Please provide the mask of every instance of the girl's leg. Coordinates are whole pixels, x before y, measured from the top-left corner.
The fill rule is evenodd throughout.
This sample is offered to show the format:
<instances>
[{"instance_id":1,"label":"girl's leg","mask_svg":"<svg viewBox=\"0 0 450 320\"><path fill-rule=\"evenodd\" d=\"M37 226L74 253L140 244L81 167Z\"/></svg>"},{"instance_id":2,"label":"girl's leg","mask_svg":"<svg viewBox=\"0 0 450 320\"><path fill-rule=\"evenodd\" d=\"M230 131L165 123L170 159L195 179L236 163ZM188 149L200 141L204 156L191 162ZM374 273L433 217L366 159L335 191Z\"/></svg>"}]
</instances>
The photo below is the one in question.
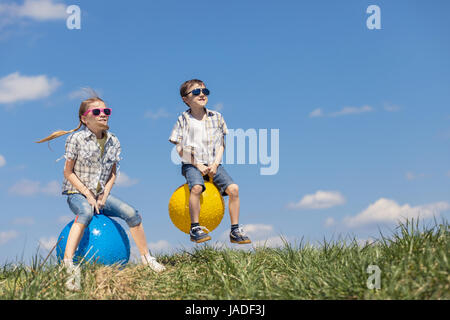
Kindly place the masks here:
<instances>
[{"instance_id":1,"label":"girl's leg","mask_svg":"<svg viewBox=\"0 0 450 320\"><path fill-rule=\"evenodd\" d=\"M127 203L112 195L109 195L103 209L103 213L107 216L115 217L123 219L128 225L130 229L130 232L137 247L140 253L143 254L148 253L147 243L144 231L142 224L142 220L136 209L129 205Z\"/></svg>"},{"instance_id":2,"label":"girl's leg","mask_svg":"<svg viewBox=\"0 0 450 320\"><path fill-rule=\"evenodd\" d=\"M74 222L70 230L68 237L64 254L64 259L73 259L73 257L81 239L83 235L86 226L82 223Z\"/></svg>"},{"instance_id":3,"label":"girl's leg","mask_svg":"<svg viewBox=\"0 0 450 320\"><path fill-rule=\"evenodd\" d=\"M149 251L147 244L146 238L142 222L140 224L134 227L130 227L130 232L137 247L141 255L146 255Z\"/></svg>"},{"instance_id":4,"label":"girl's leg","mask_svg":"<svg viewBox=\"0 0 450 320\"><path fill-rule=\"evenodd\" d=\"M67 201L72 212L77 216L69 232L65 250L64 255L64 259L72 259L79 244L83 235L85 229L92 219L93 215L93 209L84 196L80 194L72 194L68 196Z\"/></svg>"},{"instance_id":5,"label":"girl's leg","mask_svg":"<svg viewBox=\"0 0 450 320\"><path fill-rule=\"evenodd\" d=\"M130 232L137 247L140 253L142 262L149 265L153 270L159 272L165 270L165 267L156 262L154 257L150 256L141 216L138 214L137 210L123 201L111 195L109 195L107 200L103 209L103 213L107 216L117 217L123 219L128 225L130 229Z\"/></svg>"}]
</instances>

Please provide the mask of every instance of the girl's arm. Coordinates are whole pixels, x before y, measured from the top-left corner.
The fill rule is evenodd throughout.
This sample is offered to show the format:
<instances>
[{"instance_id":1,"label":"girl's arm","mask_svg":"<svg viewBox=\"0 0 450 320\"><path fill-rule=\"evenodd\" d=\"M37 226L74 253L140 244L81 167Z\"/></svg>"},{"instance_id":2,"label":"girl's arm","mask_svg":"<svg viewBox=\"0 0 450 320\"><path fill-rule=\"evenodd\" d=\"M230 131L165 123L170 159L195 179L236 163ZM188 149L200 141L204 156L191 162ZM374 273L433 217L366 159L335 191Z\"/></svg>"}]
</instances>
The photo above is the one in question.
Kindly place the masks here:
<instances>
[{"instance_id":1,"label":"girl's arm","mask_svg":"<svg viewBox=\"0 0 450 320\"><path fill-rule=\"evenodd\" d=\"M114 163L112 169L109 179L106 184L104 190L103 195L106 199L109 194L115 182L116 178L116 163Z\"/></svg>"},{"instance_id":2,"label":"girl's arm","mask_svg":"<svg viewBox=\"0 0 450 320\"><path fill-rule=\"evenodd\" d=\"M64 177L81 193L86 197L90 205L93 206L96 212L99 213L99 208L98 208L96 200L93 194L79 179L76 175L73 170L76 160L68 159L67 159L65 163L64 170Z\"/></svg>"},{"instance_id":3,"label":"girl's arm","mask_svg":"<svg viewBox=\"0 0 450 320\"><path fill-rule=\"evenodd\" d=\"M105 204L111 190L115 182L116 178L116 163L114 163L110 176L104 188L104 189L103 193L98 196L97 204L100 209L104 207Z\"/></svg>"}]
</instances>

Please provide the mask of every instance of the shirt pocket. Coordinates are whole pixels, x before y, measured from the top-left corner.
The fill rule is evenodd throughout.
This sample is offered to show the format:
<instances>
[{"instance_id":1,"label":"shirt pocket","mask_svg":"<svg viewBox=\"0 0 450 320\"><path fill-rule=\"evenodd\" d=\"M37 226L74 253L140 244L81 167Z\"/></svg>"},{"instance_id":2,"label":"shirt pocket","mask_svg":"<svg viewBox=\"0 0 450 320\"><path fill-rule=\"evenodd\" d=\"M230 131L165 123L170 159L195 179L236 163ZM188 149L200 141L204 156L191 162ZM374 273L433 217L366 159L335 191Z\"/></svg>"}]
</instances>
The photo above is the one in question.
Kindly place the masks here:
<instances>
[{"instance_id":1,"label":"shirt pocket","mask_svg":"<svg viewBox=\"0 0 450 320\"><path fill-rule=\"evenodd\" d=\"M98 165L100 159L99 156L99 152L96 152L98 151L87 148L82 148L79 153L78 161L82 161L81 162L83 165L90 166L94 167Z\"/></svg>"},{"instance_id":2,"label":"shirt pocket","mask_svg":"<svg viewBox=\"0 0 450 320\"><path fill-rule=\"evenodd\" d=\"M119 156L120 152L118 152L116 148L108 148L105 153L102 161L104 169L108 171L109 170L111 169L114 164L119 162L120 161L120 157Z\"/></svg>"},{"instance_id":3,"label":"shirt pocket","mask_svg":"<svg viewBox=\"0 0 450 320\"><path fill-rule=\"evenodd\" d=\"M210 142L214 147L215 148L221 145L222 145L223 135L222 129L218 127L213 127L215 128L210 128L208 131L208 138Z\"/></svg>"}]
</instances>

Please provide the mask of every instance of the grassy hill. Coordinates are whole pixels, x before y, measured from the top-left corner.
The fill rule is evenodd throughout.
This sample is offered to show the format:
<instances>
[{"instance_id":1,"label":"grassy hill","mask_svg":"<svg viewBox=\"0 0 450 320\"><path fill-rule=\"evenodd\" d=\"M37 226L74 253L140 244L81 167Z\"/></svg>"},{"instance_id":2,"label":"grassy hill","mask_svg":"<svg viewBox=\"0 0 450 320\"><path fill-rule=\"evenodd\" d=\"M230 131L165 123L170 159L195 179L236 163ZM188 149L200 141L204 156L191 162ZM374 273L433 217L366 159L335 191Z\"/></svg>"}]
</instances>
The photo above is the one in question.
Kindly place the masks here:
<instances>
[{"instance_id":1,"label":"grassy hill","mask_svg":"<svg viewBox=\"0 0 450 320\"><path fill-rule=\"evenodd\" d=\"M295 247L287 243L281 248L256 248L248 251L219 248L203 245L192 251L158 256L158 260L167 266L167 271L159 275L140 265L128 264L124 269L89 264L82 267L82 292L68 292L64 286L66 276L55 262L36 256L30 266L21 263L9 264L0 267L0 299L220 299L429 299L450 299L449 252L449 228L447 222L428 227L420 227L416 221L399 225L390 237L382 235L371 243L361 244L355 240L326 242L319 245L300 244ZM374 288L377 274L370 270L379 271L379 289Z\"/></svg>"}]
</instances>

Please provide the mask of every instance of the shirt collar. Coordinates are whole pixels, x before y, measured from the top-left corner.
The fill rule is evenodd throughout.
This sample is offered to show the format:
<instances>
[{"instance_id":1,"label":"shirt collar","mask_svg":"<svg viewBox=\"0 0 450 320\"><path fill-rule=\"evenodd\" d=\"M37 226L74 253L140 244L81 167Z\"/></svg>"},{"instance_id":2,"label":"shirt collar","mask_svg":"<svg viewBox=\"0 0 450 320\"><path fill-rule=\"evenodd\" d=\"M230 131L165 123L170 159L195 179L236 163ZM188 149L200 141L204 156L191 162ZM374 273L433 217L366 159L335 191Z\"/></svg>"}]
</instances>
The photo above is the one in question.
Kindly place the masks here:
<instances>
[{"instance_id":1,"label":"shirt collar","mask_svg":"<svg viewBox=\"0 0 450 320\"><path fill-rule=\"evenodd\" d=\"M210 110L205 107L204 106L205 113L206 111L207 116L213 116L213 114ZM191 114L191 108L189 108L186 112L189 114Z\"/></svg>"},{"instance_id":2,"label":"shirt collar","mask_svg":"<svg viewBox=\"0 0 450 320\"><path fill-rule=\"evenodd\" d=\"M82 134L82 137L87 140L90 139L96 139L96 137L94 133L85 125L84 124L84 128L81 134ZM105 142L106 143L111 137L111 133L110 135L109 131L106 131L107 138Z\"/></svg>"}]
</instances>

